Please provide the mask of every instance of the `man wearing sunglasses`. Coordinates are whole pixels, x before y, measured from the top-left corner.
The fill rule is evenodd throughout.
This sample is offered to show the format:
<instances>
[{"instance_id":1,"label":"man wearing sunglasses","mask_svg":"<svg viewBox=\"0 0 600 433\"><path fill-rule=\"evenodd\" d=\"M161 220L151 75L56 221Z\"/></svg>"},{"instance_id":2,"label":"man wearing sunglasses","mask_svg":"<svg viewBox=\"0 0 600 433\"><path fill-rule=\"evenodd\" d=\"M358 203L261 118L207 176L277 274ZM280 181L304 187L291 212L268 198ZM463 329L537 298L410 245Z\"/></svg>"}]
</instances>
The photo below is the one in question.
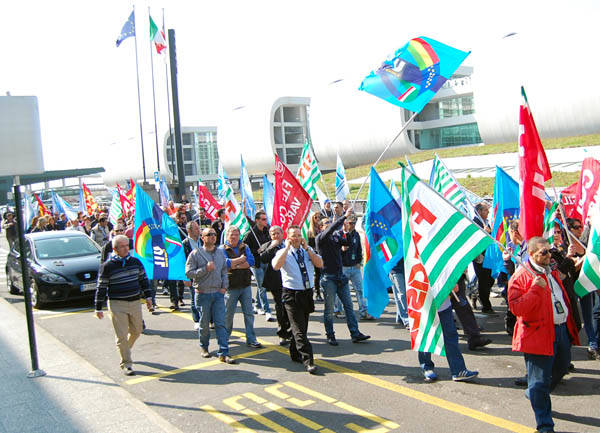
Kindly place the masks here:
<instances>
[{"instance_id":1,"label":"man wearing sunglasses","mask_svg":"<svg viewBox=\"0 0 600 433\"><path fill-rule=\"evenodd\" d=\"M551 408L550 393L568 371L571 358L571 344L579 345L578 335L568 295L561 282L557 271L550 271L550 245L543 237L532 237L528 242L529 262L522 265L510 279L508 287L508 301L510 309L517 318L513 339L513 351L523 352L527 369L528 388L525 394L529 399L535 415L538 432L554 432Z\"/></svg>"}]
</instances>

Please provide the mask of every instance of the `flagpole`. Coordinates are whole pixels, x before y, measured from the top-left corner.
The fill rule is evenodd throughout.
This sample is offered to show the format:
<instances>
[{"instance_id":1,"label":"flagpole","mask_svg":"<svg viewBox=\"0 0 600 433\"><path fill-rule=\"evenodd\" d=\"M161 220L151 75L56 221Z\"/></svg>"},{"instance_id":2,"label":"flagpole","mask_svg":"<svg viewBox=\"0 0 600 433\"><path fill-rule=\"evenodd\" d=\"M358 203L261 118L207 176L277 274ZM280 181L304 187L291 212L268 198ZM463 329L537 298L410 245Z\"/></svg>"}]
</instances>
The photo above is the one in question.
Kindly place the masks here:
<instances>
[{"instance_id":1,"label":"flagpole","mask_svg":"<svg viewBox=\"0 0 600 433\"><path fill-rule=\"evenodd\" d=\"M483 228L476 224L474 224L479 230L487 236L504 252L509 252L513 258L521 265L523 265L522 260L517 256L511 253L507 250L505 246L487 232ZM439 197L451 206L468 220L471 221L471 218L466 215L461 209L457 208L454 204L449 201L440 193L426 183L419 179L419 181ZM538 277L533 272L526 267L522 266L534 277ZM407 169L403 164L399 163L403 169Z\"/></svg>"},{"instance_id":2,"label":"flagpole","mask_svg":"<svg viewBox=\"0 0 600 433\"><path fill-rule=\"evenodd\" d=\"M372 166L374 168L380 161L384 155L405 130L418 114L418 112L414 112L408 120L403 126L399 132L391 141L383 151L375 162ZM364 179L352 203L352 207L353 207L359 196L369 176L367 175Z\"/></svg>"},{"instance_id":3,"label":"flagpole","mask_svg":"<svg viewBox=\"0 0 600 433\"><path fill-rule=\"evenodd\" d=\"M435 155L439 161L449 174L454 182L463 190L464 189L456 179L454 175L448 168L443 161L436 153ZM467 201L472 208L476 207L475 206L470 200L467 194L464 194Z\"/></svg>"},{"instance_id":4,"label":"flagpole","mask_svg":"<svg viewBox=\"0 0 600 433\"><path fill-rule=\"evenodd\" d=\"M159 150L158 138L157 131L157 123L156 108L155 89L154 76L153 59L152 44L153 42L151 38L149 41L151 70L152 88L153 105L154 123L155 140L156 148L157 170L160 174ZM148 15L151 20L150 8L148 5Z\"/></svg>"},{"instance_id":5,"label":"flagpole","mask_svg":"<svg viewBox=\"0 0 600 433\"><path fill-rule=\"evenodd\" d=\"M168 114L169 134L169 138L171 154L171 163L172 179L173 183L175 179L175 167L174 163L175 159L173 150L174 148L172 129L171 118L171 114L170 99L169 88L168 67L165 55L165 72L166 86L167 100ZM165 28L164 7L162 10L162 23L163 39L165 36Z\"/></svg>"},{"instance_id":6,"label":"flagpole","mask_svg":"<svg viewBox=\"0 0 600 433\"><path fill-rule=\"evenodd\" d=\"M146 184L146 171L144 150L142 120L141 101L140 94L139 71L138 60L137 37L136 32L134 32L135 57L136 61L136 73L137 85L138 107L139 120L140 134L141 146L142 160L143 170L144 184ZM135 5L133 5L134 15L135 18Z\"/></svg>"}]
</instances>

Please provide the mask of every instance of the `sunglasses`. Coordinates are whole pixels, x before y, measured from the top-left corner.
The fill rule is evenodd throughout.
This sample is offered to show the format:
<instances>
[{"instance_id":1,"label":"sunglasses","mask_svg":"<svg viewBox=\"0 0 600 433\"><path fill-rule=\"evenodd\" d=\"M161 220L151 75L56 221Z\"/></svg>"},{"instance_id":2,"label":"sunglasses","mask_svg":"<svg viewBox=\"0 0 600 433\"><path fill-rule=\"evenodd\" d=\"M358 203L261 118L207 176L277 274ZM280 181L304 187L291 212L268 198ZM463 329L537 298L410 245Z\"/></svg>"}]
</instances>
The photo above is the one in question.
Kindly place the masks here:
<instances>
[{"instance_id":1,"label":"sunglasses","mask_svg":"<svg viewBox=\"0 0 600 433\"><path fill-rule=\"evenodd\" d=\"M538 252L542 255L546 255L550 253L550 249L544 249L542 250L541 250Z\"/></svg>"},{"instance_id":2,"label":"sunglasses","mask_svg":"<svg viewBox=\"0 0 600 433\"><path fill-rule=\"evenodd\" d=\"M577 230L582 228L582 226L580 225L578 226L574 226L573 225L572 230Z\"/></svg>"},{"instance_id":3,"label":"sunglasses","mask_svg":"<svg viewBox=\"0 0 600 433\"><path fill-rule=\"evenodd\" d=\"M216 236L216 233L212 232L211 233L205 234L204 237L212 236Z\"/></svg>"}]
</instances>

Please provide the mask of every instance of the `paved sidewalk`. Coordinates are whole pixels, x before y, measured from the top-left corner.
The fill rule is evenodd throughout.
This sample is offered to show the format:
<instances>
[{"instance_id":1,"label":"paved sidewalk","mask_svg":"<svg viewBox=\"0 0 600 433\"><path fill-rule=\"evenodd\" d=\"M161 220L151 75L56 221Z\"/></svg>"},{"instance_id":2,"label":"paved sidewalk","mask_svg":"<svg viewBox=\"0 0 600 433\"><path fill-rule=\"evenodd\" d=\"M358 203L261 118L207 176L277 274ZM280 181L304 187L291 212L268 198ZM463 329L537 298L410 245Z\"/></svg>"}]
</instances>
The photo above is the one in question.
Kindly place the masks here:
<instances>
[{"instance_id":1,"label":"paved sidewalk","mask_svg":"<svg viewBox=\"0 0 600 433\"><path fill-rule=\"evenodd\" d=\"M14 308L4 298L0 299L0 433L9 432L61 432L158 432L181 433L178 429L157 414L61 342L37 325L36 331L40 368L47 373L44 377L28 378L27 374L31 369L27 329L25 316Z\"/></svg>"}]
</instances>

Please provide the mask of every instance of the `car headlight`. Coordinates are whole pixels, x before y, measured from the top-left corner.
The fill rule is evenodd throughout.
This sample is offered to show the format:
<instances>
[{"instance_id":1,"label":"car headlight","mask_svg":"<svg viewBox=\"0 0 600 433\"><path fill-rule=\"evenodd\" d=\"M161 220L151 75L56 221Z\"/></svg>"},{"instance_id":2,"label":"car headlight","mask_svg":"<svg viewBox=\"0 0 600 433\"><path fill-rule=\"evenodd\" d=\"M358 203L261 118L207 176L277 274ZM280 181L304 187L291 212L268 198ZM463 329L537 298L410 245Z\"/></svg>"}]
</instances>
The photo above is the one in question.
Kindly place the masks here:
<instances>
[{"instance_id":1,"label":"car headlight","mask_svg":"<svg viewBox=\"0 0 600 433\"><path fill-rule=\"evenodd\" d=\"M41 273L43 274L39 274L39 278L43 281L49 283L66 283L67 281L65 278L57 274L51 273Z\"/></svg>"}]
</instances>

